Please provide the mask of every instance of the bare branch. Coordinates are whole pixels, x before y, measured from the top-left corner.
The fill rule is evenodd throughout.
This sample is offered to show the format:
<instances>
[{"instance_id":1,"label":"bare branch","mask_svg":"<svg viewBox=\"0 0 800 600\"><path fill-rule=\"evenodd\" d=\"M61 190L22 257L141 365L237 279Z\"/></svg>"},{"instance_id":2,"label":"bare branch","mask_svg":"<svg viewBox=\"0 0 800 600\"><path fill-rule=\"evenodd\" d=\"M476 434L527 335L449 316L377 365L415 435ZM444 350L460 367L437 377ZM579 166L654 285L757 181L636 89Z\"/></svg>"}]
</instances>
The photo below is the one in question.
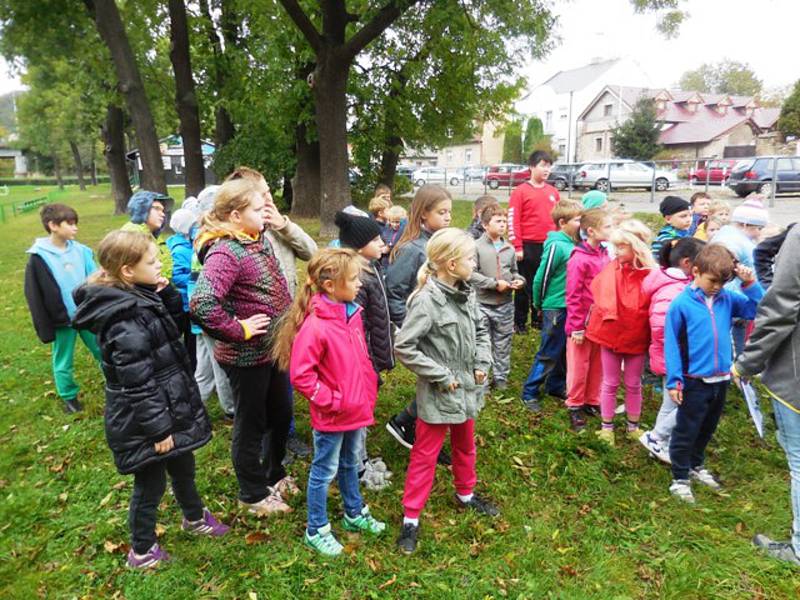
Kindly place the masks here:
<instances>
[{"instance_id":1,"label":"bare branch","mask_svg":"<svg viewBox=\"0 0 800 600\"><path fill-rule=\"evenodd\" d=\"M349 60L353 60L366 46L379 36L396 20L407 10L421 0L390 0L387 4L379 10L377 14L351 37L347 42L343 48L344 54Z\"/></svg>"},{"instance_id":2,"label":"bare branch","mask_svg":"<svg viewBox=\"0 0 800 600\"><path fill-rule=\"evenodd\" d=\"M311 21L296 0L280 0L281 4L289 16L304 36L315 53L320 53L322 46L322 41L321 36Z\"/></svg>"}]
</instances>

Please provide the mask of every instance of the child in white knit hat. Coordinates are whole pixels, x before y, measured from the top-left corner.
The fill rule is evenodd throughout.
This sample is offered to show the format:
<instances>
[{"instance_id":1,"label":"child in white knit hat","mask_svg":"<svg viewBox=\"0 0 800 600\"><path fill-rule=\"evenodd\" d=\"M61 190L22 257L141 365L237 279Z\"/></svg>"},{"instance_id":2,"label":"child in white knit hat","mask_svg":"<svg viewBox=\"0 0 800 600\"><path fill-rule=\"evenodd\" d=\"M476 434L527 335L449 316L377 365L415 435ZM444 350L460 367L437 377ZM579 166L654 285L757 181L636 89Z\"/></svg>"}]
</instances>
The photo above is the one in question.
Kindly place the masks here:
<instances>
[{"instance_id":1,"label":"child in white knit hat","mask_svg":"<svg viewBox=\"0 0 800 600\"><path fill-rule=\"evenodd\" d=\"M193 254L192 239L196 229L198 214L190 208L186 208L185 204L171 215L169 226L175 233L165 241L172 256L173 264L172 282L181 295L185 317L182 324L184 344L190 357L193 371L196 366L196 349L195 336L191 330L191 323L189 318L188 285Z\"/></svg>"}]
</instances>

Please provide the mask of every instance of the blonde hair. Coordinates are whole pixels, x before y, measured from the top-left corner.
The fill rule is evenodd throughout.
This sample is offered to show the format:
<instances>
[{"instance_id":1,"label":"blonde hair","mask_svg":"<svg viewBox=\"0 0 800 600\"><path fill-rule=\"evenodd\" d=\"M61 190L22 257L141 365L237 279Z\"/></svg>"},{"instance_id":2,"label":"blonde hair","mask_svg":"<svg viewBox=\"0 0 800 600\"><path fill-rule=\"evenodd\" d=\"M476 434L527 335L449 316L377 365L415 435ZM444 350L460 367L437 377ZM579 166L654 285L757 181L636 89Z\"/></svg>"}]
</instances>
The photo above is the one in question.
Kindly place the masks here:
<instances>
[{"instance_id":1,"label":"blonde hair","mask_svg":"<svg viewBox=\"0 0 800 600\"><path fill-rule=\"evenodd\" d=\"M225 180L225 182L241 179L246 179L252 181L265 181L264 176L258 171L252 168L245 166L239 166L232 172L228 176Z\"/></svg>"},{"instance_id":2,"label":"blonde hair","mask_svg":"<svg viewBox=\"0 0 800 600\"><path fill-rule=\"evenodd\" d=\"M307 265L307 278L304 284L299 286L293 303L283 317L275 335L272 351L272 357L280 370L288 371L293 341L309 312L311 299L314 294L323 292L323 285L325 281L341 282L356 269L360 271L365 263L354 250L342 248L325 248L316 253Z\"/></svg>"},{"instance_id":3,"label":"blonde hair","mask_svg":"<svg viewBox=\"0 0 800 600\"><path fill-rule=\"evenodd\" d=\"M634 254L633 268L642 269L648 269L655 268L657 265L652 255L650 244L652 237L652 232L645 224L638 220L634 219L628 219L623 221L613 230L609 241L615 245L619 245L626 244L630 246Z\"/></svg>"},{"instance_id":4,"label":"blonde hair","mask_svg":"<svg viewBox=\"0 0 800 600\"><path fill-rule=\"evenodd\" d=\"M369 202L368 207L368 211L375 217L377 217L379 213L392 207L393 205L392 201L388 197L384 196L374 196Z\"/></svg>"},{"instance_id":5,"label":"blonde hair","mask_svg":"<svg viewBox=\"0 0 800 600\"><path fill-rule=\"evenodd\" d=\"M387 210L386 215L387 219L403 219L407 218L407 212L403 206L399 205L393 205Z\"/></svg>"},{"instance_id":6,"label":"blonde hair","mask_svg":"<svg viewBox=\"0 0 800 600\"><path fill-rule=\"evenodd\" d=\"M101 269L89 276L88 281L93 284L126 289L132 287L131 283L125 280L122 275L122 268L126 266L131 267L139 263L154 244L152 236L139 231L130 231L116 230L108 233L101 241L97 249L97 259Z\"/></svg>"},{"instance_id":7,"label":"blonde hair","mask_svg":"<svg viewBox=\"0 0 800 600\"><path fill-rule=\"evenodd\" d=\"M417 282L416 287L409 297L409 303L425 285L431 276L444 269L447 262L453 260L460 260L466 257L471 257L475 255L475 241L469 233L457 228L449 227L440 230L433 234L426 246L426 261L420 268L417 274Z\"/></svg>"},{"instance_id":8,"label":"blonde hair","mask_svg":"<svg viewBox=\"0 0 800 600\"><path fill-rule=\"evenodd\" d=\"M582 215L583 209L582 204L578 202L566 199L558 202L551 211L551 217L557 228L561 226L560 220L568 221L574 218L574 217Z\"/></svg>"},{"instance_id":9,"label":"blonde hair","mask_svg":"<svg viewBox=\"0 0 800 600\"><path fill-rule=\"evenodd\" d=\"M708 216L710 217L717 213L721 212L726 211L730 213L732 209L730 203L724 200L715 199L710 202Z\"/></svg>"},{"instance_id":10,"label":"blonde hair","mask_svg":"<svg viewBox=\"0 0 800 600\"><path fill-rule=\"evenodd\" d=\"M204 233L211 233L231 238L248 237L230 222L230 216L233 211L242 211L250 205L254 197L258 198L260 194L258 184L254 181L247 178L231 179L222 184L215 195L214 204L211 210L203 215L201 222L201 229L197 239Z\"/></svg>"},{"instance_id":11,"label":"blonde hair","mask_svg":"<svg viewBox=\"0 0 800 600\"><path fill-rule=\"evenodd\" d=\"M419 237L422 229L422 217L427 213L432 211L440 203L446 200L452 200L452 197L446 189L440 186L432 184L425 184L419 188L415 195L410 207L410 213L407 225L403 233L391 252L390 257L390 262L393 262L402 247Z\"/></svg>"},{"instance_id":12,"label":"blonde hair","mask_svg":"<svg viewBox=\"0 0 800 600\"><path fill-rule=\"evenodd\" d=\"M589 228L597 229L601 227L606 219L611 217L606 209L596 208L583 212L581 216L580 229L588 233Z\"/></svg>"}]
</instances>

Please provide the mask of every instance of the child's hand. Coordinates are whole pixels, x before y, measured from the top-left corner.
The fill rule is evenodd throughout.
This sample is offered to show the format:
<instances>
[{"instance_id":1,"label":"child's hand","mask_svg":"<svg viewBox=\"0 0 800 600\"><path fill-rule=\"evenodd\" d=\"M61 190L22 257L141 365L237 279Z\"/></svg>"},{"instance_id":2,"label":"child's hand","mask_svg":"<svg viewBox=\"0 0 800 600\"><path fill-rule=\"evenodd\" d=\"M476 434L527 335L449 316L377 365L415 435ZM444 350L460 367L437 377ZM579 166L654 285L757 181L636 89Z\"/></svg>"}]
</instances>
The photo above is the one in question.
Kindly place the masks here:
<instances>
[{"instance_id":1,"label":"child's hand","mask_svg":"<svg viewBox=\"0 0 800 600\"><path fill-rule=\"evenodd\" d=\"M160 442L157 442L154 446L157 454L164 454L170 451L174 448L174 443L172 435L170 435Z\"/></svg>"},{"instance_id":2,"label":"child's hand","mask_svg":"<svg viewBox=\"0 0 800 600\"><path fill-rule=\"evenodd\" d=\"M516 290L521 289L523 285L523 281L521 280L513 280L510 285L511 289Z\"/></svg>"},{"instance_id":3,"label":"child's hand","mask_svg":"<svg viewBox=\"0 0 800 600\"><path fill-rule=\"evenodd\" d=\"M286 225L286 217L280 213L275 205L267 203L264 208L265 220L265 227L269 229L280 229Z\"/></svg>"},{"instance_id":4,"label":"child's hand","mask_svg":"<svg viewBox=\"0 0 800 600\"><path fill-rule=\"evenodd\" d=\"M474 376L475 382L477 385L481 385L486 381L487 375L486 373L480 370L474 370Z\"/></svg>"},{"instance_id":5,"label":"child's hand","mask_svg":"<svg viewBox=\"0 0 800 600\"><path fill-rule=\"evenodd\" d=\"M158 280L156 286L156 291L157 293L161 291L166 288L169 284L169 280L165 277L161 276Z\"/></svg>"},{"instance_id":6,"label":"child's hand","mask_svg":"<svg viewBox=\"0 0 800 600\"><path fill-rule=\"evenodd\" d=\"M679 389L667 389L671 400L677 405L681 405L683 400L682 391Z\"/></svg>"},{"instance_id":7,"label":"child's hand","mask_svg":"<svg viewBox=\"0 0 800 600\"><path fill-rule=\"evenodd\" d=\"M573 332L570 336L574 344L580 345L583 343L584 339L584 332L580 331L582 332Z\"/></svg>"},{"instance_id":8,"label":"child's hand","mask_svg":"<svg viewBox=\"0 0 800 600\"><path fill-rule=\"evenodd\" d=\"M522 261L524 257L523 251L521 250L519 250L515 252L515 254L517 261Z\"/></svg>"},{"instance_id":9,"label":"child's hand","mask_svg":"<svg viewBox=\"0 0 800 600\"><path fill-rule=\"evenodd\" d=\"M502 280L498 280L496 284L496 290L501 293L507 291L511 286L508 281Z\"/></svg>"},{"instance_id":10,"label":"child's hand","mask_svg":"<svg viewBox=\"0 0 800 600\"><path fill-rule=\"evenodd\" d=\"M268 327L271 321L271 318L264 314L256 314L246 319L239 319L240 323L251 338L256 336L265 334Z\"/></svg>"},{"instance_id":11,"label":"child's hand","mask_svg":"<svg viewBox=\"0 0 800 600\"><path fill-rule=\"evenodd\" d=\"M453 381L447 385L446 390L450 392L452 392L456 390L460 386L458 382L458 381L453 380L455 381Z\"/></svg>"},{"instance_id":12,"label":"child's hand","mask_svg":"<svg viewBox=\"0 0 800 600\"><path fill-rule=\"evenodd\" d=\"M736 266L735 272L744 285L748 285L754 282L756 279L755 275L752 269L740 263Z\"/></svg>"}]
</instances>

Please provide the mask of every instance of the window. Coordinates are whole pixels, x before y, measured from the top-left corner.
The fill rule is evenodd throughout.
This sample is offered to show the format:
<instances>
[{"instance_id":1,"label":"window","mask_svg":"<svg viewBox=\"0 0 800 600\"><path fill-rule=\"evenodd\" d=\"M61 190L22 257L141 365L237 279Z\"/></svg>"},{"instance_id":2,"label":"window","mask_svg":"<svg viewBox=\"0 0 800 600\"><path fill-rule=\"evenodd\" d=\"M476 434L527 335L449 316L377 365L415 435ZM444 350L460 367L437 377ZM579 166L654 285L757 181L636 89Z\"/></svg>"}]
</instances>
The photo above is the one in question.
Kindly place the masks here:
<instances>
[{"instance_id":1,"label":"window","mask_svg":"<svg viewBox=\"0 0 800 600\"><path fill-rule=\"evenodd\" d=\"M565 144L559 144L558 147L558 152L560 156L563 156L564 155L566 151L566 147Z\"/></svg>"},{"instance_id":2,"label":"window","mask_svg":"<svg viewBox=\"0 0 800 600\"><path fill-rule=\"evenodd\" d=\"M607 117L612 115L613 109L613 105L611 104L605 104L603 108L603 116Z\"/></svg>"},{"instance_id":3,"label":"window","mask_svg":"<svg viewBox=\"0 0 800 600\"><path fill-rule=\"evenodd\" d=\"M566 120L568 116L567 113L561 113L560 116L560 120Z\"/></svg>"},{"instance_id":4,"label":"window","mask_svg":"<svg viewBox=\"0 0 800 600\"><path fill-rule=\"evenodd\" d=\"M595 138L595 151L598 152L602 152L603 148L603 141L602 137L599 137Z\"/></svg>"},{"instance_id":5,"label":"window","mask_svg":"<svg viewBox=\"0 0 800 600\"><path fill-rule=\"evenodd\" d=\"M453 151L451 150L447 150L446 154L447 160L448 163L452 162L453 158Z\"/></svg>"},{"instance_id":6,"label":"window","mask_svg":"<svg viewBox=\"0 0 800 600\"><path fill-rule=\"evenodd\" d=\"M471 149L467 149L466 151L465 149L465 163L467 164L471 164L472 162L472 151Z\"/></svg>"},{"instance_id":7,"label":"window","mask_svg":"<svg viewBox=\"0 0 800 600\"><path fill-rule=\"evenodd\" d=\"M552 111L547 111L545 115L545 131L549 131L552 129L553 113Z\"/></svg>"},{"instance_id":8,"label":"window","mask_svg":"<svg viewBox=\"0 0 800 600\"><path fill-rule=\"evenodd\" d=\"M789 171L793 170L792 165L792 160L789 158L780 158L777 162L777 171Z\"/></svg>"}]
</instances>

